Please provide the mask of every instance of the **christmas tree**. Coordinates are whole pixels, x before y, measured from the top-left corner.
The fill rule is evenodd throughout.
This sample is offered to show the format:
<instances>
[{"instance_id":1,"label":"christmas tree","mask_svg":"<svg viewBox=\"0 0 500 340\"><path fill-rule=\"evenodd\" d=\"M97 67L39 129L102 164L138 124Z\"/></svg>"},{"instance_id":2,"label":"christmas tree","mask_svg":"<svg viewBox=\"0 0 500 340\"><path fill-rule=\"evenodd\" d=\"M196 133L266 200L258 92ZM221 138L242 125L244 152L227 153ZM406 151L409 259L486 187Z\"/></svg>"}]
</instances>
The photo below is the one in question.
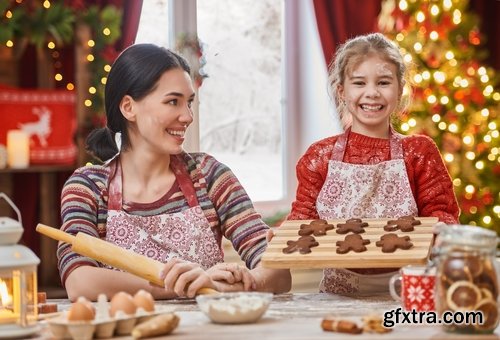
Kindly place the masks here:
<instances>
[{"instance_id":1,"label":"christmas tree","mask_svg":"<svg viewBox=\"0 0 500 340\"><path fill-rule=\"evenodd\" d=\"M396 126L404 133L421 133L432 137L440 149L453 181L454 187L461 210L460 223L476 225L496 230L500 235L500 183L499 112L500 95L498 91L495 70L482 63L488 54L482 47L484 39L479 30L478 19L468 8L468 1L460 0L383 0L379 22L379 29L399 45L406 61L410 66L410 80L413 90L411 104L407 113Z\"/></svg>"}]
</instances>

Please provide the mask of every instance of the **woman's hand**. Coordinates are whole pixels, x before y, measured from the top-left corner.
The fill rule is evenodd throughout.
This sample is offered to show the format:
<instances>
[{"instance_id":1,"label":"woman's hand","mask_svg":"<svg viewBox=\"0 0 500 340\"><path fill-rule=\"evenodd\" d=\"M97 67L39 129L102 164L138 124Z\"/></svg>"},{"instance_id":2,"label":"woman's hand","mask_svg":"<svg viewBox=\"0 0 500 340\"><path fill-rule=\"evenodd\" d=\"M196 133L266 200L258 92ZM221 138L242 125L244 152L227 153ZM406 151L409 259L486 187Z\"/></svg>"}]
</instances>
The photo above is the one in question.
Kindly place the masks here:
<instances>
[{"instance_id":1,"label":"woman's hand","mask_svg":"<svg viewBox=\"0 0 500 340\"><path fill-rule=\"evenodd\" d=\"M245 291L254 290L256 289L256 282L254 277L246 267L239 265L235 263L219 263L207 270L207 274L211 277L212 280L217 281L221 283L226 283L230 285L241 283Z\"/></svg>"},{"instance_id":2,"label":"woman's hand","mask_svg":"<svg viewBox=\"0 0 500 340\"><path fill-rule=\"evenodd\" d=\"M185 296L192 298L195 296L197 291L201 288L216 288L215 283L207 272L197 264L179 259L172 259L166 263L160 273L160 277L163 281L165 286L165 290L173 292L180 297Z\"/></svg>"}]
</instances>

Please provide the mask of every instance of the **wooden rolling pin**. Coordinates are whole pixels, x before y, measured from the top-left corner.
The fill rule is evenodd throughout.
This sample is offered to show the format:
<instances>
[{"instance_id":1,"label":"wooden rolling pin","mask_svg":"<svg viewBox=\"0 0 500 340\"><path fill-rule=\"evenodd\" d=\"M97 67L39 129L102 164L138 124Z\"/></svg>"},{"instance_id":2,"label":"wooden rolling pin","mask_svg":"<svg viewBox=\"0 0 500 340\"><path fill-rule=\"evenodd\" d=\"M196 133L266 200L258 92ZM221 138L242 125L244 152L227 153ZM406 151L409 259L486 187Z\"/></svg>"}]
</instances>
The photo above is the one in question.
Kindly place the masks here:
<instances>
[{"instance_id":1,"label":"wooden rolling pin","mask_svg":"<svg viewBox=\"0 0 500 340\"><path fill-rule=\"evenodd\" d=\"M81 255L86 256L103 263L130 273L145 279L154 284L163 287L165 283L157 276L163 267L163 263L136 253L100 239L81 232L74 236L55 228L42 224L37 224L36 231L53 239L67 243L72 245L72 250ZM211 288L202 288L197 291L198 295L219 293Z\"/></svg>"}]
</instances>

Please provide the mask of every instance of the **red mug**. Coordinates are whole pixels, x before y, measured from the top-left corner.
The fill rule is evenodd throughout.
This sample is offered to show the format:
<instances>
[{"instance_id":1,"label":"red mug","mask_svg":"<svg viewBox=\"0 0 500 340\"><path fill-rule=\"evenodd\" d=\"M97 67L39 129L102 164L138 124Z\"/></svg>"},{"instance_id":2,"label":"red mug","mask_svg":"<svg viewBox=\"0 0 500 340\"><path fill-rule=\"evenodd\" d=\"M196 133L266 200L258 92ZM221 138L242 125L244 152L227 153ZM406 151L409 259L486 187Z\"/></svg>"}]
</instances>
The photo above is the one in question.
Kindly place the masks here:
<instances>
[{"instance_id":1,"label":"red mug","mask_svg":"<svg viewBox=\"0 0 500 340\"><path fill-rule=\"evenodd\" d=\"M435 311L434 295L435 285L435 268L430 268L423 266L415 266L409 265L401 268L399 273L390 278L389 287L391 296L396 300L401 302L403 308L408 311L414 310L419 311ZM395 285L397 281L401 281L401 294L396 293Z\"/></svg>"}]
</instances>

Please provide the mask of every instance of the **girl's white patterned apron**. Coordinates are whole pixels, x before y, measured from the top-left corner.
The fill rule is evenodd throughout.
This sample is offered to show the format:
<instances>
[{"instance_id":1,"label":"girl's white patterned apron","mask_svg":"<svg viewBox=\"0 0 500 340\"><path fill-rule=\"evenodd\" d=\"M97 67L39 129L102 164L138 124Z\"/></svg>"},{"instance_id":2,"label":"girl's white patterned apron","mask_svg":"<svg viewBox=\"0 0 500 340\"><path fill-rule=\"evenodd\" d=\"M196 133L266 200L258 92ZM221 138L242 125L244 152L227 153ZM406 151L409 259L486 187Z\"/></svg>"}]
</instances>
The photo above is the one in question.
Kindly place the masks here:
<instances>
[{"instance_id":1,"label":"girl's white patterned apron","mask_svg":"<svg viewBox=\"0 0 500 340\"><path fill-rule=\"evenodd\" d=\"M177 182L189 205L188 209L176 213L151 216L143 216L131 215L122 210L122 172L119 158L116 162L116 170L109 187L108 213L106 229L106 240L117 245L161 262L165 262L173 258L178 258L200 264L202 268L207 269L218 263L223 262L223 252L218 234L212 230L210 225L199 204L193 184L185 165L177 156L171 156L171 168L174 172Z\"/></svg>"},{"instance_id":2,"label":"girl's white patterned apron","mask_svg":"<svg viewBox=\"0 0 500 340\"><path fill-rule=\"evenodd\" d=\"M350 131L349 129L337 139L329 162L328 173L325 181L316 201L316 206L320 219L377 218L395 218L408 215L417 217L418 209L409 182L403 157L402 140L403 136L395 132L391 126L390 133L390 149L391 159L375 164L364 165L344 163L343 160ZM388 291L388 282L394 272L381 274L363 275L350 270L342 269L326 268L323 273L323 278L320 284L320 291L334 293L371 293Z\"/></svg>"}]
</instances>

